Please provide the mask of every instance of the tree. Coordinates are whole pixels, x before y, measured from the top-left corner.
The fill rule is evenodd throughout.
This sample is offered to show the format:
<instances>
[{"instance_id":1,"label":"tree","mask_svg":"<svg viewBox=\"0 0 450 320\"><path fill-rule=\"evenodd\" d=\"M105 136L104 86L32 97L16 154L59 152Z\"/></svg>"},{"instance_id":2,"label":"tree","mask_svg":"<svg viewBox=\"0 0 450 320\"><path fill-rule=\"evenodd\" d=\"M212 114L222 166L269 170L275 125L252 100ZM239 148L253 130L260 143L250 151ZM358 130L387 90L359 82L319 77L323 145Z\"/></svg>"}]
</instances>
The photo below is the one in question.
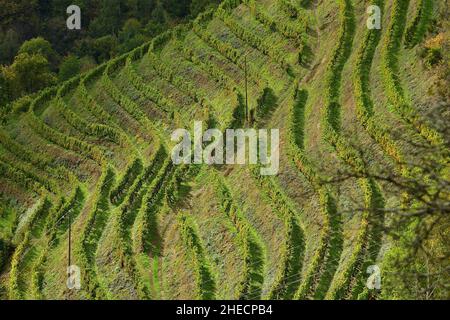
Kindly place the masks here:
<instances>
[{"instance_id":1,"label":"tree","mask_svg":"<svg viewBox=\"0 0 450 320\"><path fill-rule=\"evenodd\" d=\"M26 53L30 55L37 54L38 54L42 55L48 59L50 59L55 53L51 45L48 41L41 37L37 37L24 42L21 46L17 54L21 54Z\"/></svg>"},{"instance_id":2,"label":"tree","mask_svg":"<svg viewBox=\"0 0 450 320\"><path fill-rule=\"evenodd\" d=\"M156 1L154 0L137 0L137 6L138 10L137 15L140 21L143 22L148 21L152 14L152 13L156 6Z\"/></svg>"},{"instance_id":3,"label":"tree","mask_svg":"<svg viewBox=\"0 0 450 320\"><path fill-rule=\"evenodd\" d=\"M20 46L20 41L18 33L14 30L13 29L9 29L4 35L0 33L0 63L11 63L11 62L16 54Z\"/></svg>"},{"instance_id":4,"label":"tree","mask_svg":"<svg viewBox=\"0 0 450 320\"><path fill-rule=\"evenodd\" d=\"M117 35L121 25L122 13L120 0L103 0L101 6L100 15L93 20L90 28L90 32L93 37L100 37L108 35L113 34Z\"/></svg>"},{"instance_id":5,"label":"tree","mask_svg":"<svg viewBox=\"0 0 450 320\"><path fill-rule=\"evenodd\" d=\"M91 55L95 58L98 63L101 63L112 58L116 53L117 52L118 42L116 37L112 35L108 35L94 40L92 48L94 53Z\"/></svg>"},{"instance_id":6,"label":"tree","mask_svg":"<svg viewBox=\"0 0 450 320\"><path fill-rule=\"evenodd\" d=\"M208 6L212 6L219 3L221 1L213 0L192 0L191 4L190 5L190 13L192 17L196 17L199 13L203 12L204 10L208 8Z\"/></svg>"},{"instance_id":7,"label":"tree","mask_svg":"<svg viewBox=\"0 0 450 320\"><path fill-rule=\"evenodd\" d=\"M119 35L119 40L125 42L129 40L137 35L141 32L142 26L140 22L136 19L134 18L130 18L125 22L123 27Z\"/></svg>"},{"instance_id":8,"label":"tree","mask_svg":"<svg viewBox=\"0 0 450 320\"><path fill-rule=\"evenodd\" d=\"M27 53L22 53L15 57L14 63L10 66L13 76L24 93L32 93L51 85L55 84L57 79L55 74L51 72L49 63L45 56L38 54L31 55Z\"/></svg>"},{"instance_id":9,"label":"tree","mask_svg":"<svg viewBox=\"0 0 450 320\"><path fill-rule=\"evenodd\" d=\"M39 20L38 15L37 4L38 0L0 0L0 29L6 30L12 28L18 30L24 35L30 37L29 33L35 33L39 25Z\"/></svg>"},{"instance_id":10,"label":"tree","mask_svg":"<svg viewBox=\"0 0 450 320\"><path fill-rule=\"evenodd\" d=\"M47 61L51 63L51 67L55 70L57 65L58 56L56 52L54 51L50 42L41 37L37 37L24 42L21 46L18 52L18 55L22 54L35 55L41 55L47 59Z\"/></svg>"},{"instance_id":11,"label":"tree","mask_svg":"<svg viewBox=\"0 0 450 320\"><path fill-rule=\"evenodd\" d=\"M141 33L142 31L142 26L140 22L135 18L131 18L126 21L123 27L121 32L119 34L119 42L121 43L119 52L123 53L127 52L143 44L147 40L145 36Z\"/></svg>"},{"instance_id":12,"label":"tree","mask_svg":"<svg viewBox=\"0 0 450 320\"><path fill-rule=\"evenodd\" d=\"M10 102L10 91L8 87L8 83L2 71L1 69L0 72L0 108L2 108L1 112L3 109L6 105L6 104Z\"/></svg>"},{"instance_id":13,"label":"tree","mask_svg":"<svg viewBox=\"0 0 450 320\"><path fill-rule=\"evenodd\" d=\"M59 74L58 76L60 81L64 81L69 79L75 76L80 73L81 67L81 63L77 56L71 55L65 58L61 64L59 70Z\"/></svg>"},{"instance_id":14,"label":"tree","mask_svg":"<svg viewBox=\"0 0 450 320\"><path fill-rule=\"evenodd\" d=\"M450 116L447 111L448 106L440 103L433 107L427 117L443 138L443 143L434 146L416 137L410 137L404 132L392 131L392 137L403 149L408 151L404 158L395 165L389 162L383 166L374 165L373 158L372 144L364 144L349 135L345 136L346 140L352 141L351 146L362 159L363 169L348 168L337 170L325 166L321 171L332 172L333 178L328 181L338 189L343 182L362 178L374 181L382 188L386 204L375 216L383 215L382 223L378 222L390 242L389 251L383 256L383 279L382 298L415 299L447 299L450 291L448 284L450 273L450 197L449 157L450 143ZM361 200L354 199L356 211L362 212L366 209ZM377 221L371 221L372 225L377 225Z\"/></svg>"},{"instance_id":15,"label":"tree","mask_svg":"<svg viewBox=\"0 0 450 320\"><path fill-rule=\"evenodd\" d=\"M153 10L152 15L152 20L153 20L158 24L165 24L167 19L166 18L166 13L162 4L159 2L155 9Z\"/></svg>"},{"instance_id":16,"label":"tree","mask_svg":"<svg viewBox=\"0 0 450 320\"><path fill-rule=\"evenodd\" d=\"M190 14L190 10L191 0L168 0L164 2L166 11L171 15L174 17L177 17L182 18L186 17Z\"/></svg>"}]
</instances>

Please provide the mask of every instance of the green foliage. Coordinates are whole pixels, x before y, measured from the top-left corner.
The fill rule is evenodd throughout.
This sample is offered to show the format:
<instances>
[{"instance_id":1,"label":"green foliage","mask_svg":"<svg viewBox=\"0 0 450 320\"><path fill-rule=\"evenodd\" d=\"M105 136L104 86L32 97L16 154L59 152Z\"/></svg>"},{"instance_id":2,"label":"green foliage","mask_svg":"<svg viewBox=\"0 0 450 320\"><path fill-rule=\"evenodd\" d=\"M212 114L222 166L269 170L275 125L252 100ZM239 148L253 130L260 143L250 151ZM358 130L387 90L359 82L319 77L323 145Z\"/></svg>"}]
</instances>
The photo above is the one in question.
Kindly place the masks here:
<instances>
[{"instance_id":1,"label":"green foliage","mask_svg":"<svg viewBox=\"0 0 450 320\"><path fill-rule=\"evenodd\" d=\"M93 20L90 26L90 32L92 36L97 37L102 37L111 34L116 34L120 28L121 18L121 0L101 0L101 8L99 16Z\"/></svg>"},{"instance_id":2,"label":"green foliage","mask_svg":"<svg viewBox=\"0 0 450 320\"><path fill-rule=\"evenodd\" d=\"M181 236L188 253L195 272L197 290L196 295L199 299L206 300L211 300L215 299L215 295L216 285L214 277L212 273L210 264L207 257L200 237L198 233L198 228L191 216L186 214L180 214L178 217L178 221L181 231Z\"/></svg>"},{"instance_id":3,"label":"green foliage","mask_svg":"<svg viewBox=\"0 0 450 320\"><path fill-rule=\"evenodd\" d=\"M145 82L136 71L130 59L124 69L124 70L127 77L133 85L141 93L163 109L164 111L169 113L176 109L176 108L172 101L165 97L161 91L155 87L150 84Z\"/></svg>"},{"instance_id":4,"label":"green foliage","mask_svg":"<svg viewBox=\"0 0 450 320\"><path fill-rule=\"evenodd\" d=\"M290 68L290 64L285 59L286 55L285 51L279 44L274 42L271 38L263 39L257 36L255 32L250 30L243 26L235 19L230 15L232 9L240 3L240 1L230 0L224 0L221 4L217 10L216 9L215 15L219 18L240 38L255 48L259 50L264 54L270 57L283 66L286 70Z\"/></svg>"},{"instance_id":5,"label":"green foliage","mask_svg":"<svg viewBox=\"0 0 450 320\"><path fill-rule=\"evenodd\" d=\"M295 209L295 206L286 194L272 178L259 175L259 168L255 167L252 171L254 179L262 191L264 200L271 206L273 211L284 221L285 229L285 233L284 237L286 241L281 249L283 258L275 280L268 295L269 299L292 299L294 296L300 284L303 256L305 244L304 241L303 228L299 222L300 213Z\"/></svg>"},{"instance_id":6,"label":"green foliage","mask_svg":"<svg viewBox=\"0 0 450 320\"><path fill-rule=\"evenodd\" d=\"M168 0L164 1L164 7L167 12L173 16L182 18L188 16L190 12L190 8L191 0Z\"/></svg>"},{"instance_id":7,"label":"green foliage","mask_svg":"<svg viewBox=\"0 0 450 320\"><path fill-rule=\"evenodd\" d=\"M104 298L104 294L102 291L97 278L97 271L95 258L99 240L106 226L110 213L110 209L109 196L115 181L115 173L111 168L107 168L103 172L102 176L99 181L96 191L92 198L95 204L93 209L90 212L87 219L86 226L82 232L77 250L80 258L79 259L80 267L84 269L83 276L83 281L85 289L90 299L99 299Z\"/></svg>"},{"instance_id":8,"label":"green foliage","mask_svg":"<svg viewBox=\"0 0 450 320\"><path fill-rule=\"evenodd\" d=\"M213 7L219 3L220 3L220 0L191 0L190 7L190 16L195 17L202 12L210 8L211 7Z\"/></svg>"},{"instance_id":9,"label":"green foliage","mask_svg":"<svg viewBox=\"0 0 450 320\"><path fill-rule=\"evenodd\" d=\"M262 95L258 98L257 103L257 105L256 116L258 120L263 120L261 119L269 118L271 113L272 113L277 106L277 98L275 95L274 91L270 88L264 88Z\"/></svg>"},{"instance_id":10,"label":"green foliage","mask_svg":"<svg viewBox=\"0 0 450 320\"><path fill-rule=\"evenodd\" d=\"M81 70L81 63L79 59L75 56L71 55L71 56L66 57L61 64L59 68L59 80L61 81L65 81L79 74Z\"/></svg>"},{"instance_id":11,"label":"green foliage","mask_svg":"<svg viewBox=\"0 0 450 320\"><path fill-rule=\"evenodd\" d=\"M128 52L141 45L147 41L147 37L142 33L143 28L141 24L137 19L131 18L126 21L119 35L118 39L121 44L119 48L119 52L123 53Z\"/></svg>"},{"instance_id":12,"label":"green foliage","mask_svg":"<svg viewBox=\"0 0 450 320\"><path fill-rule=\"evenodd\" d=\"M132 100L121 92L109 77L108 72L110 67L114 70L116 63L121 63L122 59L116 61L112 60L108 65L102 78L101 77L101 82L105 89L114 101L128 113L147 130L151 132L155 133L156 131L153 124L138 105ZM125 64L126 59L126 55L123 59Z\"/></svg>"},{"instance_id":13,"label":"green foliage","mask_svg":"<svg viewBox=\"0 0 450 320\"><path fill-rule=\"evenodd\" d=\"M111 35L107 35L102 37L95 39L92 44L92 55L98 63L104 62L110 59L116 55L118 45L117 38Z\"/></svg>"},{"instance_id":14,"label":"green foliage","mask_svg":"<svg viewBox=\"0 0 450 320\"><path fill-rule=\"evenodd\" d=\"M54 73L50 71L50 66L48 61L42 54L36 54L20 53L15 59L13 64L9 68L10 72L7 78L11 83L10 86L14 87L15 92L10 94L14 98L18 97L24 93L32 93L49 86L55 84L57 79Z\"/></svg>"},{"instance_id":15,"label":"green foliage","mask_svg":"<svg viewBox=\"0 0 450 320\"><path fill-rule=\"evenodd\" d=\"M258 21L273 31L276 31L282 34L282 35L295 41L298 46L302 47L304 43L305 33L307 29L308 23L306 16L306 14L303 14L294 21L281 19L276 19L272 17L263 9L259 6L255 0L243 0L251 9L252 13Z\"/></svg>"},{"instance_id":16,"label":"green foliage","mask_svg":"<svg viewBox=\"0 0 450 320\"><path fill-rule=\"evenodd\" d=\"M165 180L165 176L172 164L167 164L164 175L160 175L161 171L158 172L161 158L161 154L158 152L153 160L145 170L138 177L130 188L130 191L118 209L117 219L116 221L119 240L116 246L121 264L131 277L140 297L146 299L150 297L149 289L141 279L136 258L133 254L133 250L141 246L135 244L133 249L132 239L136 237L132 232L132 227L140 214L140 209L148 200L148 196L146 197L147 190L152 190L151 193L155 195L157 194ZM141 238L137 241L142 241L141 244L145 243L145 235L142 235L142 228L141 230ZM141 222L147 221L144 218Z\"/></svg>"},{"instance_id":17,"label":"green foliage","mask_svg":"<svg viewBox=\"0 0 450 320\"><path fill-rule=\"evenodd\" d=\"M31 56L36 55L40 55L46 58L48 61L53 62L56 60L56 53L53 49L51 43L41 37L37 37L24 42L21 46L18 52L18 55L23 54L27 54Z\"/></svg>"},{"instance_id":18,"label":"green foliage","mask_svg":"<svg viewBox=\"0 0 450 320\"><path fill-rule=\"evenodd\" d=\"M391 157L398 163L404 162L402 154L397 144L391 136L385 126L374 118L373 104L369 82L370 72L376 48L381 38L381 31L374 29L366 32L364 39L358 53L355 68L353 73L354 93L356 99L357 115L359 120L371 136L383 149ZM382 0L378 0L373 3L381 7L383 2Z\"/></svg>"},{"instance_id":19,"label":"green foliage","mask_svg":"<svg viewBox=\"0 0 450 320\"><path fill-rule=\"evenodd\" d=\"M220 209L227 217L233 225L233 231L236 235L236 241L244 261L244 266L242 272L242 279L236 291L236 296L240 299L260 299L262 286L264 278L265 260L265 251L261 241L258 235L254 229L249 223L245 217L238 204L236 204L229 189L218 175L217 177L217 195L220 200Z\"/></svg>"},{"instance_id":20,"label":"green foliage","mask_svg":"<svg viewBox=\"0 0 450 320\"><path fill-rule=\"evenodd\" d=\"M131 164L127 169L125 173L118 184L111 192L110 197L111 203L117 206L121 204L125 200L128 190L141 173L143 169L143 164L141 159L137 158Z\"/></svg>"},{"instance_id":21,"label":"green foliage","mask_svg":"<svg viewBox=\"0 0 450 320\"><path fill-rule=\"evenodd\" d=\"M418 114L407 99L399 77L400 72L398 64L398 57L400 50L406 23L407 13L409 4L409 0L395 0L392 9L392 16L383 50L382 67L383 84L390 103L407 124L412 126L420 135L434 145L439 145L444 141L440 134L423 119Z\"/></svg>"},{"instance_id":22,"label":"green foliage","mask_svg":"<svg viewBox=\"0 0 450 320\"><path fill-rule=\"evenodd\" d=\"M73 137L64 134L51 127L46 124L38 117L34 114L33 107L30 111L27 116L28 123L33 130L44 138L53 143L61 147L66 149L71 150L89 158L100 164L105 160L102 151L95 146Z\"/></svg>"},{"instance_id":23,"label":"green foliage","mask_svg":"<svg viewBox=\"0 0 450 320\"><path fill-rule=\"evenodd\" d=\"M44 188L42 187L40 183L36 182L34 179L30 178L27 174L0 160L0 175L9 179L13 181L26 189L33 190L39 194L41 194L45 192Z\"/></svg>"},{"instance_id":24,"label":"green foliage","mask_svg":"<svg viewBox=\"0 0 450 320\"><path fill-rule=\"evenodd\" d=\"M19 300L22 298L22 294L19 288L19 267L20 261L22 257L27 246L28 246L30 234L26 233L23 240L16 249L12 257L11 264L10 276L9 281L9 300Z\"/></svg>"},{"instance_id":25,"label":"green foliage","mask_svg":"<svg viewBox=\"0 0 450 320\"><path fill-rule=\"evenodd\" d=\"M0 271L3 271L3 268L8 264L9 260L10 253L12 252L12 247L10 243L6 240L0 237Z\"/></svg>"},{"instance_id":26,"label":"green foliage","mask_svg":"<svg viewBox=\"0 0 450 320\"><path fill-rule=\"evenodd\" d=\"M424 50L423 57L425 64L425 66L429 69L431 69L443 61L444 57L444 55L441 48L425 48Z\"/></svg>"},{"instance_id":27,"label":"green foliage","mask_svg":"<svg viewBox=\"0 0 450 320\"><path fill-rule=\"evenodd\" d=\"M278 0L277 3L281 10L285 12L291 19L296 19L301 15L300 8L296 5L293 4L291 0Z\"/></svg>"},{"instance_id":28,"label":"green foliage","mask_svg":"<svg viewBox=\"0 0 450 320\"><path fill-rule=\"evenodd\" d=\"M8 29L5 33L0 33L0 65L10 63L13 58L17 52L20 46L20 42L19 35L16 31L12 29Z\"/></svg>"},{"instance_id":29,"label":"green foliage","mask_svg":"<svg viewBox=\"0 0 450 320\"><path fill-rule=\"evenodd\" d=\"M405 45L408 47L412 47L416 45L421 42L426 33L429 23L430 23L433 10L433 0L419 0L417 4L417 9L416 14L414 18L409 25L406 30L405 37Z\"/></svg>"},{"instance_id":30,"label":"green foliage","mask_svg":"<svg viewBox=\"0 0 450 320\"><path fill-rule=\"evenodd\" d=\"M125 135L121 132L114 128L110 126L97 123L88 122L81 117L76 113L69 109L62 98L58 98L55 104L55 106L61 114L62 116L71 126L84 133L105 140L109 140L121 146L127 146L127 139Z\"/></svg>"}]
</instances>

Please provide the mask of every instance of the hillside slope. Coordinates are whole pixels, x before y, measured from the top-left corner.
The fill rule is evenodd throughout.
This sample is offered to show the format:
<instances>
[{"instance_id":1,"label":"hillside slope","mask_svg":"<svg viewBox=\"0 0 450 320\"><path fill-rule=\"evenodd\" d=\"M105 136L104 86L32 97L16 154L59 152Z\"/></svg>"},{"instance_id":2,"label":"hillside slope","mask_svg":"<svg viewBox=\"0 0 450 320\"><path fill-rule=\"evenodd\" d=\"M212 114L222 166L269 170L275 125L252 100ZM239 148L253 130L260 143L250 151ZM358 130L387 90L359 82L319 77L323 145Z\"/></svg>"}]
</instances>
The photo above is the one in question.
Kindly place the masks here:
<instances>
[{"instance_id":1,"label":"hillside slope","mask_svg":"<svg viewBox=\"0 0 450 320\"><path fill-rule=\"evenodd\" d=\"M392 244L381 232L386 223L385 209L403 201L389 193L390 185L367 177L351 177L338 185L327 183L339 170L363 171L365 162L355 144L361 146L370 157L371 166L408 171L399 160L416 156L397 137L410 135L422 143L439 144L443 139L427 118L424 100L438 104L439 98L428 89L438 77L419 63L416 49L403 46L404 32L409 42L423 42L422 28L414 32L414 13L430 1L379 0L363 1L225 0L217 11L204 12L191 24L172 29L147 44L61 86L41 93L26 112L11 115L0 131L0 154L1 236L5 241L1 254L0 298L18 299L346 299L367 298L366 267L383 262L384 254ZM248 103L254 115L254 128L280 128L280 168L278 176L261 176L254 166L173 165L170 158L172 130L192 127L195 119L219 128L241 127L248 73ZM70 262L81 268L81 290L68 290L66 286L70 221L72 242ZM368 30L366 9L371 3L382 8L382 30ZM435 17L443 9L433 0ZM395 298L388 290L382 297Z\"/></svg>"}]
</instances>

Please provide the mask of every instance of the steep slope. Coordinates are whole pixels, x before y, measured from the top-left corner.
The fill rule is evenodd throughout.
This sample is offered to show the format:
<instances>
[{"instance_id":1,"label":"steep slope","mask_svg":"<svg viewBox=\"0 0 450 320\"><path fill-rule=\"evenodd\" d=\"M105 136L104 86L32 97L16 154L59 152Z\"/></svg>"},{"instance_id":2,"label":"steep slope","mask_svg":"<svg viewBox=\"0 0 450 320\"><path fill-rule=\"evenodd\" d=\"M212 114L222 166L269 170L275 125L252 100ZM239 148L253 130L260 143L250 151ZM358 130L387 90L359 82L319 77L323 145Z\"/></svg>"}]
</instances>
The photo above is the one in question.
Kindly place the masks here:
<instances>
[{"instance_id":1,"label":"steep slope","mask_svg":"<svg viewBox=\"0 0 450 320\"><path fill-rule=\"evenodd\" d=\"M354 177L336 185L328 182L340 170L363 172L365 163L353 143L358 143L366 148L374 165L410 173L402 162L409 152L397 138L400 131L425 143L438 144L442 142L422 110L413 108L417 95L410 96L406 78L412 76L400 71L404 57L414 56L412 49L403 47L403 34L406 29L408 47L421 42L431 13L430 1L411 1L420 8L408 25L405 12L410 1L364 1L224 0L217 11L205 11L192 23L168 31L142 46L62 85L41 92L25 113L11 115L0 131L1 235L10 240L12 250L0 252L7 262L2 270L0 297L12 299L215 299L338 299L365 298L366 266L381 262L380 248L387 243L381 235L385 204L401 202L399 198L384 199L387 187L369 178ZM191 130L195 119L220 128L243 127L246 86L253 128L280 128L280 172L274 177L263 177L256 166L174 165L171 160L171 132L179 127ZM69 244L72 248L71 263L81 267L82 289L73 291L66 288ZM368 4L381 6L383 29L367 30L365 13ZM69 215L72 223L69 243Z\"/></svg>"}]
</instances>

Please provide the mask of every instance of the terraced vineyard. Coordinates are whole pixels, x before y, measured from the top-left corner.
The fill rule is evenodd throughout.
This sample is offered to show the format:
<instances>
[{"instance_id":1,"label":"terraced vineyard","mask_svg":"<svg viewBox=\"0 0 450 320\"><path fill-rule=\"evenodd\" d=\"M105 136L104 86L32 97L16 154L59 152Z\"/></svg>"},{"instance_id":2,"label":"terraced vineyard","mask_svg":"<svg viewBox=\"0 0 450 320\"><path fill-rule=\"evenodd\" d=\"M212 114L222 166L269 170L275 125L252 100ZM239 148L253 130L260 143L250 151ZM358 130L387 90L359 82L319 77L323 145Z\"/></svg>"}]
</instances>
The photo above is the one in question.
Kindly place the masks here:
<instances>
[{"instance_id":1,"label":"terraced vineyard","mask_svg":"<svg viewBox=\"0 0 450 320\"><path fill-rule=\"evenodd\" d=\"M414 107L422 102L416 91L427 92L425 80L433 75L410 60L419 59L414 47L424 41L430 22L445 3L429 0L315 0L224 0L219 8L201 13L194 22L173 28L144 45L61 85L43 91L21 112L11 114L0 130L0 194L1 198L0 239L0 298L5 299L364 299L373 293L366 288L367 266L381 264L392 242L381 233L389 218L386 208L409 200L391 195L389 183L363 176L367 164L357 145L368 146L371 165L395 169L407 178L418 173L406 163L416 155L398 138L407 135L419 143L441 146L445 139L422 109ZM175 165L171 158L171 133L178 128L191 128L195 120L219 128L280 128L280 170L277 176L262 176L257 165ZM81 289L69 290L66 285L70 228L70 262L81 269ZM370 5L380 6L382 29L368 29L366 9ZM336 185L330 181L339 169L360 173ZM407 72L417 76L411 89ZM378 294L388 299L396 296L388 291ZM251 119L245 119L246 98Z\"/></svg>"}]
</instances>

